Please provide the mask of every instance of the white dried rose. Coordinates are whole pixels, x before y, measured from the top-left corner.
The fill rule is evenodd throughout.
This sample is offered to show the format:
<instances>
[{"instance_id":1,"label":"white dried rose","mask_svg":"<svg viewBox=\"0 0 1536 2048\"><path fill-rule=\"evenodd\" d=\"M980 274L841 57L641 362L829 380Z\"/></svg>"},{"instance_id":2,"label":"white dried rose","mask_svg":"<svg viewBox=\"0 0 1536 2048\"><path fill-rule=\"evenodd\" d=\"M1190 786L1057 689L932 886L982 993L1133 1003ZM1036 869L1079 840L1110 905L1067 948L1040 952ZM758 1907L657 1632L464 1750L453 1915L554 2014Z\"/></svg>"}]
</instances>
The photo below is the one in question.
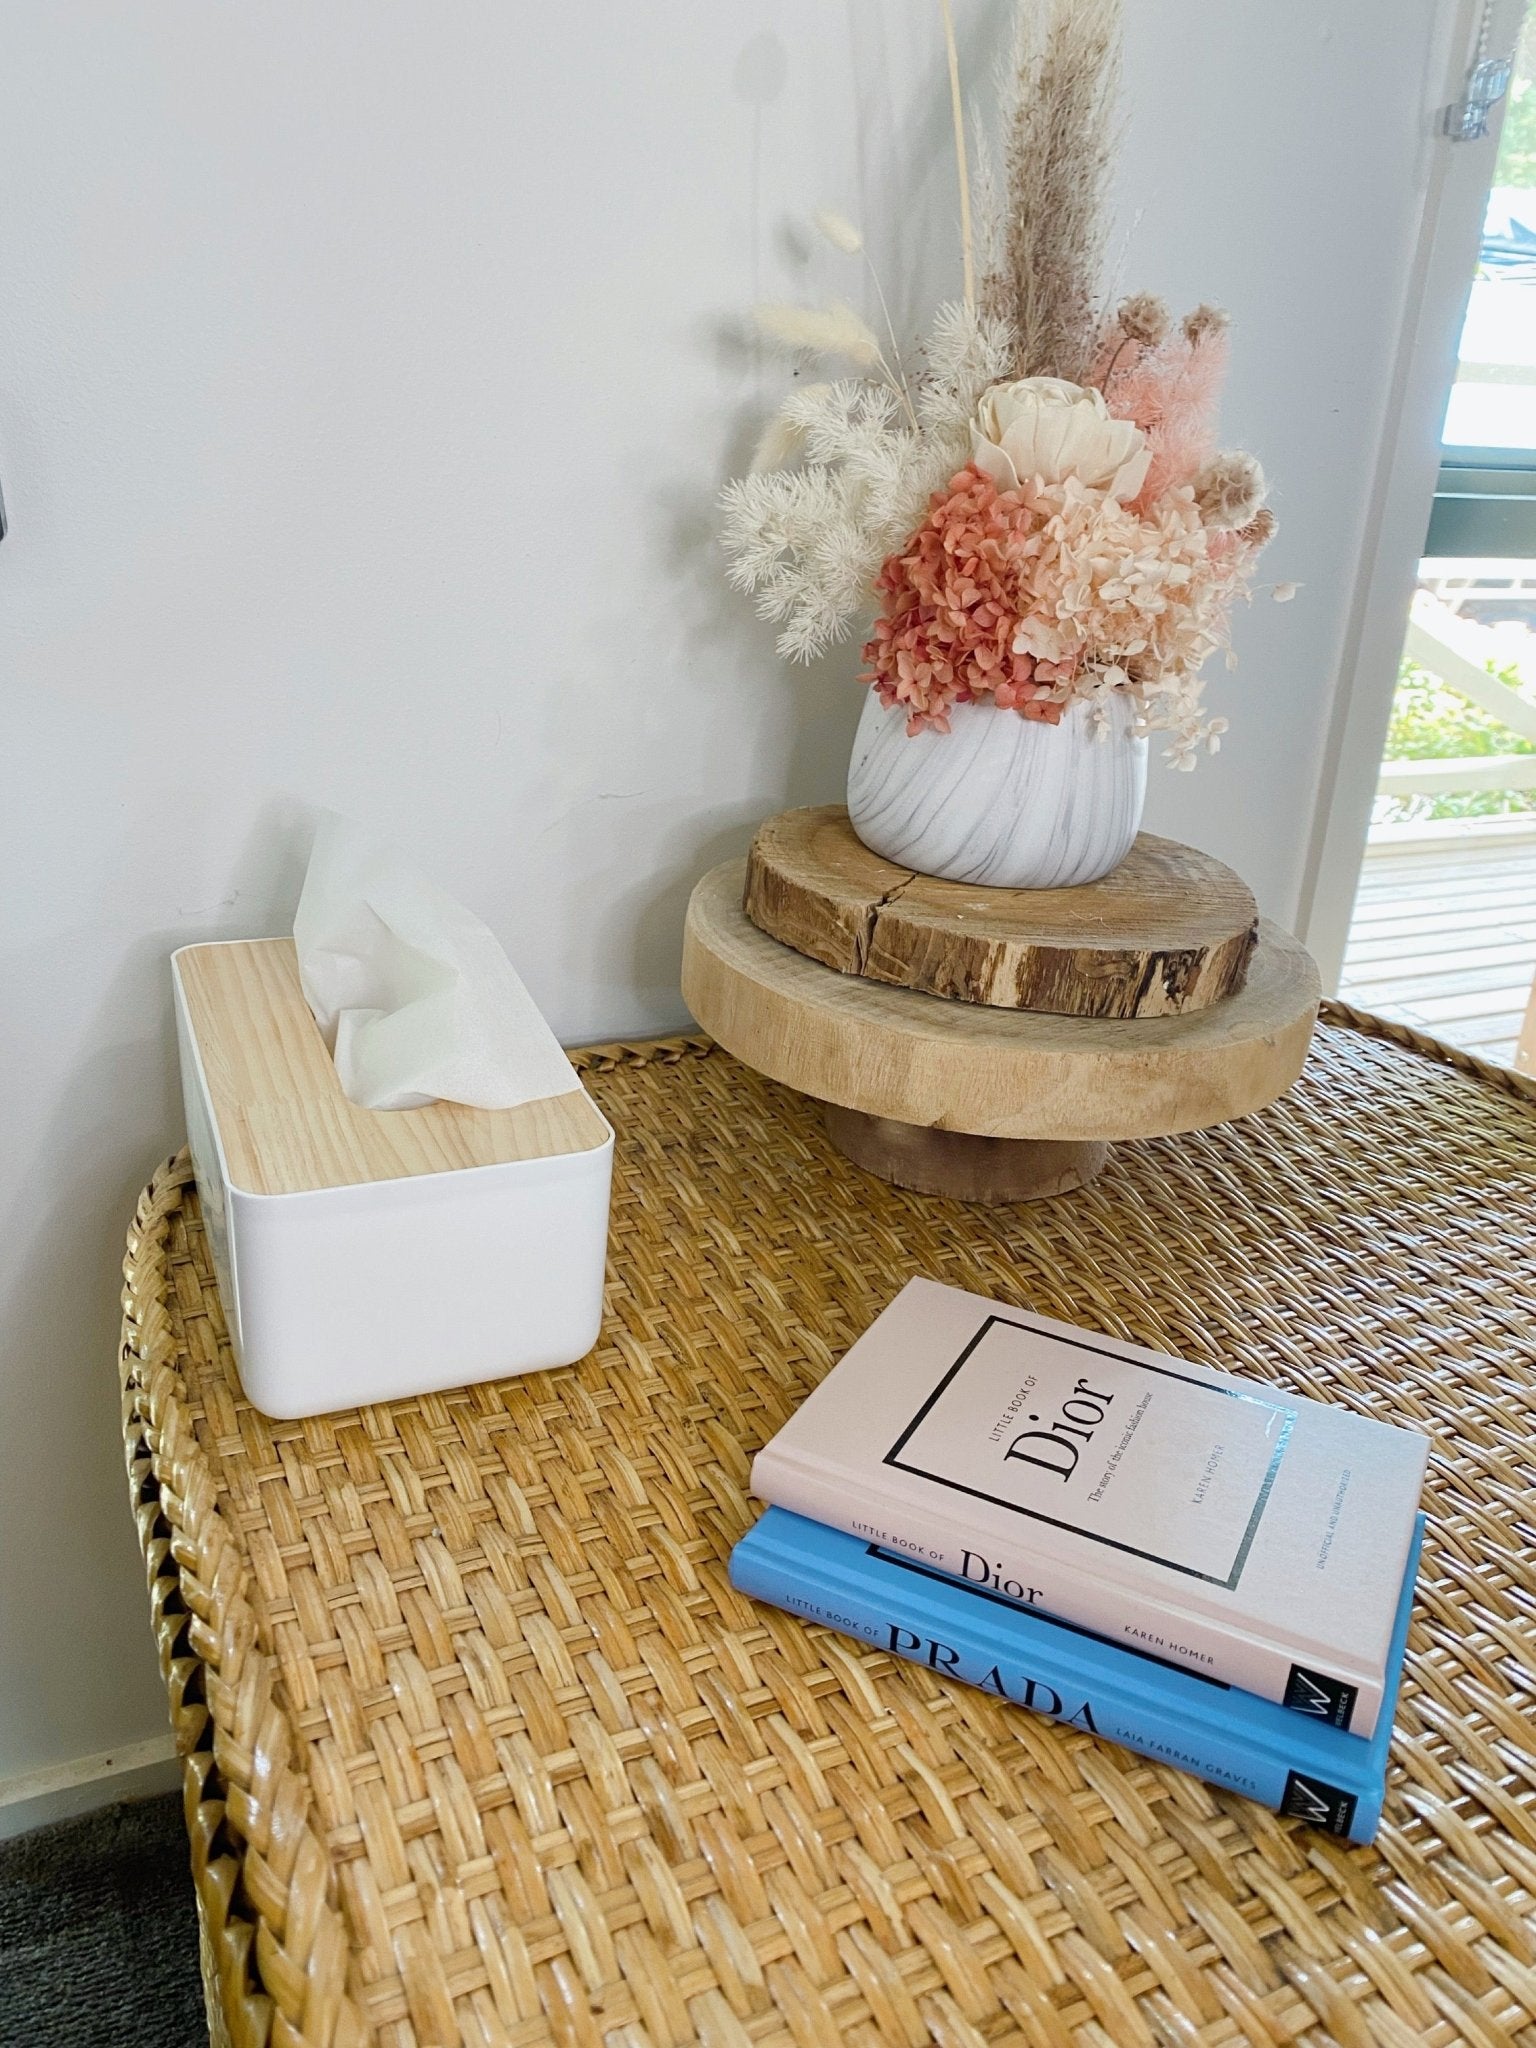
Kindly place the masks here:
<instances>
[{"instance_id":1,"label":"white dried rose","mask_svg":"<svg viewBox=\"0 0 1536 2048\"><path fill-rule=\"evenodd\" d=\"M1122 502L1134 498L1143 484L1152 455L1145 435L1133 422L1112 418L1101 392L1057 378L1034 377L994 386L983 395L972 431L972 462L1002 490L1016 490L1027 478L1057 484L1072 476Z\"/></svg>"}]
</instances>

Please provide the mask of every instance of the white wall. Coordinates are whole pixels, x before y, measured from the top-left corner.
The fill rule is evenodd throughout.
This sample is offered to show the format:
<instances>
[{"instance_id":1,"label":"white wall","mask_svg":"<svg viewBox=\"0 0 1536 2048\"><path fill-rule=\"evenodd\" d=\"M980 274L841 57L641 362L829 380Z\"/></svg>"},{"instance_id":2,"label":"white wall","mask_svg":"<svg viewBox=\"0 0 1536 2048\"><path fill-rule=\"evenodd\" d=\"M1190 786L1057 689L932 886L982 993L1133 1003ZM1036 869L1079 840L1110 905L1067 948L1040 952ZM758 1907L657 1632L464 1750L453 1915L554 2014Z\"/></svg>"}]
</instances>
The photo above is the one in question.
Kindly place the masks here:
<instances>
[{"instance_id":1,"label":"white wall","mask_svg":"<svg viewBox=\"0 0 1536 2048\"><path fill-rule=\"evenodd\" d=\"M120 1469L112 1379L120 1238L137 1186L179 1137L164 959L178 942L279 930L290 913L315 804L394 827L417 857L491 919L568 1041L678 1024L679 919L692 879L782 804L836 797L858 702L852 652L789 675L710 554L711 500L781 376L731 334L752 299L838 286L840 258L800 252L785 222L828 200L861 218L907 326L957 281L946 92L933 8L916 0L671 0L562 9L424 0L63 0L10 13L0 94L0 465L13 529L0 552L6 1095L0 1286L0 1778L150 1735L163 1721ZM1235 732L1218 761L1158 787L1150 820L1233 859L1282 918L1294 909L1325 721L1417 206L1432 0L1138 0L1129 10L1124 279L1228 303L1238 322L1230 427L1275 470L1284 529L1270 573L1305 582L1302 601L1241 620L1241 672L1213 689ZM967 59L982 80L1002 9L958 0Z\"/></svg>"},{"instance_id":2,"label":"white wall","mask_svg":"<svg viewBox=\"0 0 1536 2048\"><path fill-rule=\"evenodd\" d=\"M1192 777L1154 774L1147 825L1206 846L1249 878L1266 913L1294 924L1376 460L1387 417L1389 384L1432 151L1450 147L1429 134L1442 80L1448 4L1419 0L1288 0L1284 6L1212 5L1193 0L1132 1L1127 51L1129 130L1119 186L1127 231L1126 278L1149 277L1180 302L1207 295L1234 313L1233 360L1223 424L1233 444L1257 451L1273 478L1280 533L1264 557L1264 578L1301 582L1301 595L1285 607L1259 597L1235 625L1236 672L1211 664L1208 701L1232 721L1222 754Z\"/></svg>"}]
</instances>

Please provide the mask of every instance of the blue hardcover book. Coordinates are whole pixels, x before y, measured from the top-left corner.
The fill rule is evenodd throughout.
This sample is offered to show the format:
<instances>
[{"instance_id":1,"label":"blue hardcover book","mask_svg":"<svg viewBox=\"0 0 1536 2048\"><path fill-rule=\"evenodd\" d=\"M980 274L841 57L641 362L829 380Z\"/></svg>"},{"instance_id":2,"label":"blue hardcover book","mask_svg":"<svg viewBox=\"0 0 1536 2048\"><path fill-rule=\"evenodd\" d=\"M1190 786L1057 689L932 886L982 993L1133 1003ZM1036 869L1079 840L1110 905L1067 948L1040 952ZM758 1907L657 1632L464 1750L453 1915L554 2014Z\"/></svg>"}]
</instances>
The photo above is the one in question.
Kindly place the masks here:
<instances>
[{"instance_id":1,"label":"blue hardcover book","mask_svg":"<svg viewBox=\"0 0 1536 2048\"><path fill-rule=\"evenodd\" d=\"M986 1589L938 1574L912 1559L780 1509L771 1507L731 1553L732 1584L752 1596L1188 1772L1354 1841L1370 1841L1380 1820L1390 1737L1406 1644L1424 1519L1417 1518L1392 1634L1383 1706L1374 1734L1364 1738L1015 1603Z\"/></svg>"}]
</instances>

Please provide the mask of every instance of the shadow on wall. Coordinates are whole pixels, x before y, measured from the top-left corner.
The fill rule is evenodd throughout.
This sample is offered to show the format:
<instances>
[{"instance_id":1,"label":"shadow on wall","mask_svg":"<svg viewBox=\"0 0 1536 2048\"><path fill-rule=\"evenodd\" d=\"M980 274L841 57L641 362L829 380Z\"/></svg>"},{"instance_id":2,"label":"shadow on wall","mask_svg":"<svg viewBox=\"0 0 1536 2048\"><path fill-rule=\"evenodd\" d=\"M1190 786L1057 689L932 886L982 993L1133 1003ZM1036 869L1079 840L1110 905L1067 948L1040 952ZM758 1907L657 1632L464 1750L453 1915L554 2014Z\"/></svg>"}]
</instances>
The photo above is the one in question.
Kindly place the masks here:
<instances>
[{"instance_id":1,"label":"shadow on wall","mask_svg":"<svg viewBox=\"0 0 1536 2048\"><path fill-rule=\"evenodd\" d=\"M311 836L306 808L282 799L264 806L218 902L187 909L197 925L139 935L124 945L104 998L91 1014L61 1019L60 1030L82 1048L68 1089L21 1178L21 1190L0 1234L4 1252L5 1350L14 1367L0 1374L0 1439L24 1452L9 1459L6 1480L11 1527L32 1531L35 1554L0 1574L0 1641L15 1653L0 1661L0 1715L13 1768L39 1767L98 1748L104 1727L125 1743L163 1730L165 1707L143 1601L142 1569L128 1511L114 1375L124 1237L139 1192L160 1159L180 1145L183 1127L168 958L174 947L201 939L253 936L285 929ZM67 1715L25 1651L38 1640L38 1610L54 1580L72 1588L70 1623L81 1647ZM10 957L7 970L16 988L64 988L79 968L81 934L77 929ZM101 944L122 943L104 926Z\"/></svg>"},{"instance_id":2,"label":"shadow on wall","mask_svg":"<svg viewBox=\"0 0 1536 2048\"><path fill-rule=\"evenodd\" d=\"M164 1727L164 1701L143 1605L142 1575L129 1518L114 1378L123 1236L138 1192L157 1162L143 1134L181 1129L166 953L179 936L161 932L139 939L128 949L98 1015L86 1021L82 1035L95 1049L80 1061L4 1231L8 1254L6 1347L17 1367L0 1375L0 1436L25 1454L8 1459L6 1485L11 1526L32 1532L33 1555L0 1575L0 1640L22 1651L36 1639L38 1606L55 1580L73 1589L69 1624L80 1649L67 1719L39 1673L9 1655L0 1666L0 1718L6 1723L9 1758L41 1766L97 1747L102 1727L119 1727L126 1742ZM48 985L24 955L9 964L24 984ZM149 1035L123 1042L123 1019L154 1020Z\"/></svg>"},{"instance_id":3,"label":"shadow on wall","mask_svg":"<svg viewBox=\"0 0 1536 2048\"><path fill-rule=\"evenodd\" d=\"M862 631L809 667L773 655L774 630L725 579L716 504L692 487L651 487L660 575L677 600L677 655L703 692L734 692L742 746L755 745L760 770L751 794L726 808L699 806L683 817L658 809L626 812L626 826L665 855L666 879L617 898L597 940L616 988L626 983L662 1009L676 1003L684 914L693 886L708 867L744 852L761 818L793 805L840 801L863 691L856 681ZM860 93L847 112L856 137L856 194L826 192L825 201L847 206L866 230L903 352L926 334L936 300L959 289L960 259L948 90L938 31L919 106L897 106L889 57L890 18L850 6L845 16ZM744 42L732 70L731 93L752 110L751 262L754 296L761 296L765 245L773 245L773 275L798 277L796 295L810 302L835 292L859 300L870 290L863 264L831 256L804 220L763 218L761 163L766 110L794 88L792 54L779 36L767 31ZM722 451L718 483L745 471L767 418L799 376L829 374L776 357L755 331L745 307L694 328L686 343L710 358L723 381L756 372L753 396L739 407ZM1008 38L1002 11L966 35L963 57L967 78L988 78ZM767 672L772 697L752 704L739 691ZM594 859L587 900L597 900L603 865Z\"/></svg>"},{"instance_id":4,"label":"shadow on wall","mask_svg":"<svg viewBox=\"0 0 1536 2048\"><path fill-rule=\"evenodd\" d=\"M679 816L657 805L629 815L634 827L666 860L666 879L617 898L612 927L626 936L615 970L649 1000L677 1002L684 918L689 897L700 876L719 862L744 855L761 819L791 806L843 800L847 763L864 694L855 677L861 644L856 638L808 665L769 656L775 628L755 616L750 599L727 585L715 504L690 491L663 499L659 529L666 537L661 571L677 594L688 665L701 692L730 686L739 676L767 678L768 704L740 704L744 737L756 725L759 773L752 793L728 806L698 806ZM723 479L745 467L761 428L761 412L742 409ZM716 333L720 349L739 346L739 328ZM744 662L743 643L759 642Z\"/></svg>"}]
</instances>

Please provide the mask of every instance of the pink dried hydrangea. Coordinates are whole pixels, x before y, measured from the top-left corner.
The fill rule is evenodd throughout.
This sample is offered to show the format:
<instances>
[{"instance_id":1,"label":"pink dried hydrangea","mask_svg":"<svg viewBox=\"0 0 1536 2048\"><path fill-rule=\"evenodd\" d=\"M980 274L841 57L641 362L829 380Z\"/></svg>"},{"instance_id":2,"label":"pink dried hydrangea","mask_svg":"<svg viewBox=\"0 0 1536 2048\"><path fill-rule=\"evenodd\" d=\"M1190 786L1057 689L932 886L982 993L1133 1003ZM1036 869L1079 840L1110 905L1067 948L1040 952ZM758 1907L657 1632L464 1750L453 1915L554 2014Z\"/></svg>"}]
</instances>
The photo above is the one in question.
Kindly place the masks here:
<instances>
[{"instance_id":1,"label":"pink dried hydrangea","mask_svg":"<svg viewBox=\"0 0 1536 2048\"><path fill-rule=\"evenodd\" d=\"M1199 745L1213 745L1219 727L1201 721L1199 668L1223 642L1227 609L1242 589L1263 536L1257 531L1207 533L1190 486L1177 487L1148 509L1129 507L1073 478L1000 493L990 479L969 467L932 499L928 516L904 550L888 558L876 582L883 604L864 652L869 680L885 704L907 709L909 734L927 727L946 732L952 705L985 698L1034 720L1058 723L1068 703L1120 690L1134 699L1141 729L1172 733L1171 759L1189 766Z\"/></svg>"},{"instance_id":2,"label":"pink dried hydrangea","mask_svg":"<svg viewBox=\"0 0 1536 2048\"><path fill-rule=\"evenodd\" d=\"M1016 651L1022 571L1042 522L1032 491L1000 493L989 479L969 465L931 498L929 514L902 551L888 557L875 583L883 601L864 651L866 676L886 706L906 708L908 734L927 728L948 732L950 707L990 694L999 706L1054 725L1064 707L1044 694L1065 671Z\"/></svg>"}]
</instances>

